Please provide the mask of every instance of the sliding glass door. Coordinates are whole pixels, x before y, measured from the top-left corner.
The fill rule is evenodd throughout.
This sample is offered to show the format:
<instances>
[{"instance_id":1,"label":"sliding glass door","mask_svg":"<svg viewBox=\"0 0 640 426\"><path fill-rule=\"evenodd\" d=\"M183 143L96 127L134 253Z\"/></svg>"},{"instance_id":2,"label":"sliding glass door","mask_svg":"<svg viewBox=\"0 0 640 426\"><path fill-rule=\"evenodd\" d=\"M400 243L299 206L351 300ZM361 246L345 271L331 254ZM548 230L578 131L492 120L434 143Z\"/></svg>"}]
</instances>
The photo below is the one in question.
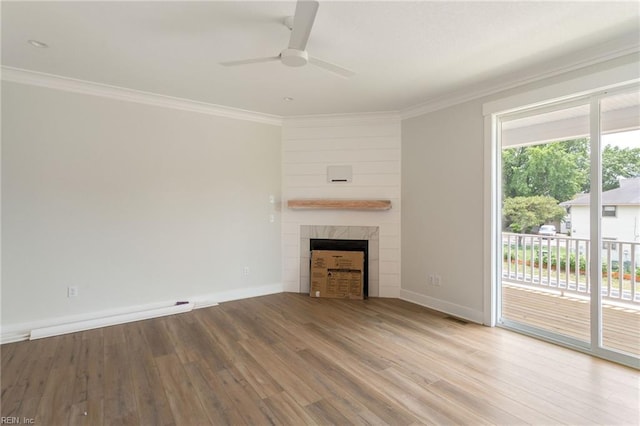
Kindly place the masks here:
<instances>
[{"instance_id":1,"label":"sliding glass door","mask_svg":"<svg viewBox=\"0 0 640 426\"><path fill-rule=\"evenodd\" d=\"M588 219L572 230L565 205L578 194L588 191L590 170L589 103L585 99L569 104L555 105L532 111L524 111L502 118L501 154L502 186L502 254L503 264L501 289L502 303L502 322L585 348L591 344L590 320L591 314L589 300L591 281L588 273L590 238L590 223Z\"/></svg>"},{"instance_id":2,"label":"sliding glass door","mask_svg":"<svg viewBox=\"0 0 640 426\"><path fill-rule=\"evenodd\" d=\"M601 315L601 334L599 344L604 349L618 351L640 356L640 129L640 90L611 94L607 94L599 98L601 147L600 148L601 170L600 206L595 213L599 213L601 244L601 262L602 266L600 300L599 304Z\"/></svg>"},{"instance_id":3,"label":"sliding glass door","mask_svg":"<svg viewBox=\"0 0 640 426\"><path fill-rule=\"evenodd\" d=\"M628 363L640 354L640 187L640 93L636 89L610 93L599 93L562 102L500 115L497 120L499 160L498 187L501 224L497 238L498 278L498 323L586 351Z\"/></svg>"}]
</instances>

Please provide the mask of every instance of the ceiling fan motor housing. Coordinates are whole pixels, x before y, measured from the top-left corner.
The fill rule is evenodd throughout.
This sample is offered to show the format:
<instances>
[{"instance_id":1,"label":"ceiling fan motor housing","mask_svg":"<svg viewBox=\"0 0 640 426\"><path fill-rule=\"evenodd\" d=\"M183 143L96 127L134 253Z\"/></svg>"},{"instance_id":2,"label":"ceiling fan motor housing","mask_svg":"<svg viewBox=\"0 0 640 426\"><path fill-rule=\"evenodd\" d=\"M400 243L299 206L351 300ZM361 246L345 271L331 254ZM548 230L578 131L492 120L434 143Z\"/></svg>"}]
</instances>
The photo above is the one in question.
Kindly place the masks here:
<instances>
[{"instance_id":1,"label":"ceiling fan motor housing","mask_svg":"<svg viewBox=\"0 0 640 426\"><path fill-rule=\"evenodd\" d=\"M308 62L308 56L307 52L303 50L291 49L284 49L280 55L282 63L288 66L294 67L305 66Z\"/></svg>"}]
</instances>

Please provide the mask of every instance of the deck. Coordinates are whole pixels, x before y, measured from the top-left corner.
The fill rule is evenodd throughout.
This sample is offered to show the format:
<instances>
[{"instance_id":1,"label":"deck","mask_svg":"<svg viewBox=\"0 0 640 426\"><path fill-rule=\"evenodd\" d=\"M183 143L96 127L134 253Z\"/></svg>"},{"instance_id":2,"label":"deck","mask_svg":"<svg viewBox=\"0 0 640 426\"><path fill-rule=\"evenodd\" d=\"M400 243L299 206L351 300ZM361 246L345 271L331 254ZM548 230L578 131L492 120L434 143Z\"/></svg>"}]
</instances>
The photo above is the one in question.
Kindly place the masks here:
<instances>
[{"instance_id":1,"label":"deck","mask_svg":"<svg viewBox=\"0 0 640 426\"><path fill-rule=\"evenodd\" d=\"M590 307L589 302L586 298L556 294L543 290L518 286L513 286L503 283L503 317L541 328L585 341L589 340L590 333L589 322ZM640 356L640 312L639 308L603 303L603 343L606 348L620 350Z\"/></svg>"}]
</instances>

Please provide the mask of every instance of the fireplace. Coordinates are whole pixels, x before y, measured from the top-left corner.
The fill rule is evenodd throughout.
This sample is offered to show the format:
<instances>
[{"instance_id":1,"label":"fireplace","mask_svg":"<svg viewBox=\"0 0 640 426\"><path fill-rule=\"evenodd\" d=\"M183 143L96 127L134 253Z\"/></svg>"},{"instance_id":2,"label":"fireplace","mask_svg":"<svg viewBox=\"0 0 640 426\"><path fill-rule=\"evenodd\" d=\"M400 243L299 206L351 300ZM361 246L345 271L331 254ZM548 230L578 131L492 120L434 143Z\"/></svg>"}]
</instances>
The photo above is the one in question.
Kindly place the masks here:
<instances>
[{"instance_id":1,"label":"fireplace","mask_svg":"<svg viewBox=\"0 0 640 426\"><path fill-rule=\"evenodd\" d=\"M363 285L363 293L365 300L368 296L368 255L369 241L365 240L335 239L327 239L311 238L309 248L312 253L315 250L353 251L359 251L364 253L364 262Z\"/></svg>"},{"instance_id":2,"label":"fireplace","mask_svg":"<svg viewBox=\"0 0 640 426\"><path fill-rule=\"evenodd\" d=\"M310 264L311 240L330 240L339 244L346 240L346 244L339 247L345 247L351 244L349 241L364 241L366 245L365 262L366 260L365 269L367 288L365 295L375 297L379 296L379 226L347 226L325 225L300 225L299 268L300 285L299 290L302 293L309 293L310 283ZM330 248L332 250L336 250L336 248ZM337 248L339 250L344 250L341 248ZM357 249L363 251L363 249Z\"/></svg>"}]
</instances>

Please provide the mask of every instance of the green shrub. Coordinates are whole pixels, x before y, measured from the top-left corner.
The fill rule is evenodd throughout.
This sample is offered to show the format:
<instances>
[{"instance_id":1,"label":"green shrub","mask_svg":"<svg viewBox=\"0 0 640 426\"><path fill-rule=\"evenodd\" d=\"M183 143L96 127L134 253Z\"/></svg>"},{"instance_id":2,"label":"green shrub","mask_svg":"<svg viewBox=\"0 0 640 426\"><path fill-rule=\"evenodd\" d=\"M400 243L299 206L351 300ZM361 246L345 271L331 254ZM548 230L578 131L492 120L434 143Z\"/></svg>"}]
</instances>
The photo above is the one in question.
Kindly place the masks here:
<instances>
[{"instance_id":1,"label":"green shrub","mask_svg":"<svg viewBox=\"0 0 640 426\"><path fill-rule=\"evenodd\" d=\"M546 251L542 253L542 257L541 259L539 250L534 250L533 259L531 256L531 247L527 247L526 258L524 258L522 250L518 252L513 245L509 253L506 246L503 250L503 257L504 261L515 261L517 256L519 260L533 261L535 266L539 266L546 268L549 266L555 268L559 266L562 270L566 270L567 262L566 254L562 253L560 255L560 259L557 259L557 255L556 251L546 252ZM572 252L569 256L569 266L570 272L576 272L576 255ZM577 261L579 270L584 272L586 269L586 260L585 256L579 256ZM640 267L638 269L640 272Z\"/></svg>"}]
</instances>

